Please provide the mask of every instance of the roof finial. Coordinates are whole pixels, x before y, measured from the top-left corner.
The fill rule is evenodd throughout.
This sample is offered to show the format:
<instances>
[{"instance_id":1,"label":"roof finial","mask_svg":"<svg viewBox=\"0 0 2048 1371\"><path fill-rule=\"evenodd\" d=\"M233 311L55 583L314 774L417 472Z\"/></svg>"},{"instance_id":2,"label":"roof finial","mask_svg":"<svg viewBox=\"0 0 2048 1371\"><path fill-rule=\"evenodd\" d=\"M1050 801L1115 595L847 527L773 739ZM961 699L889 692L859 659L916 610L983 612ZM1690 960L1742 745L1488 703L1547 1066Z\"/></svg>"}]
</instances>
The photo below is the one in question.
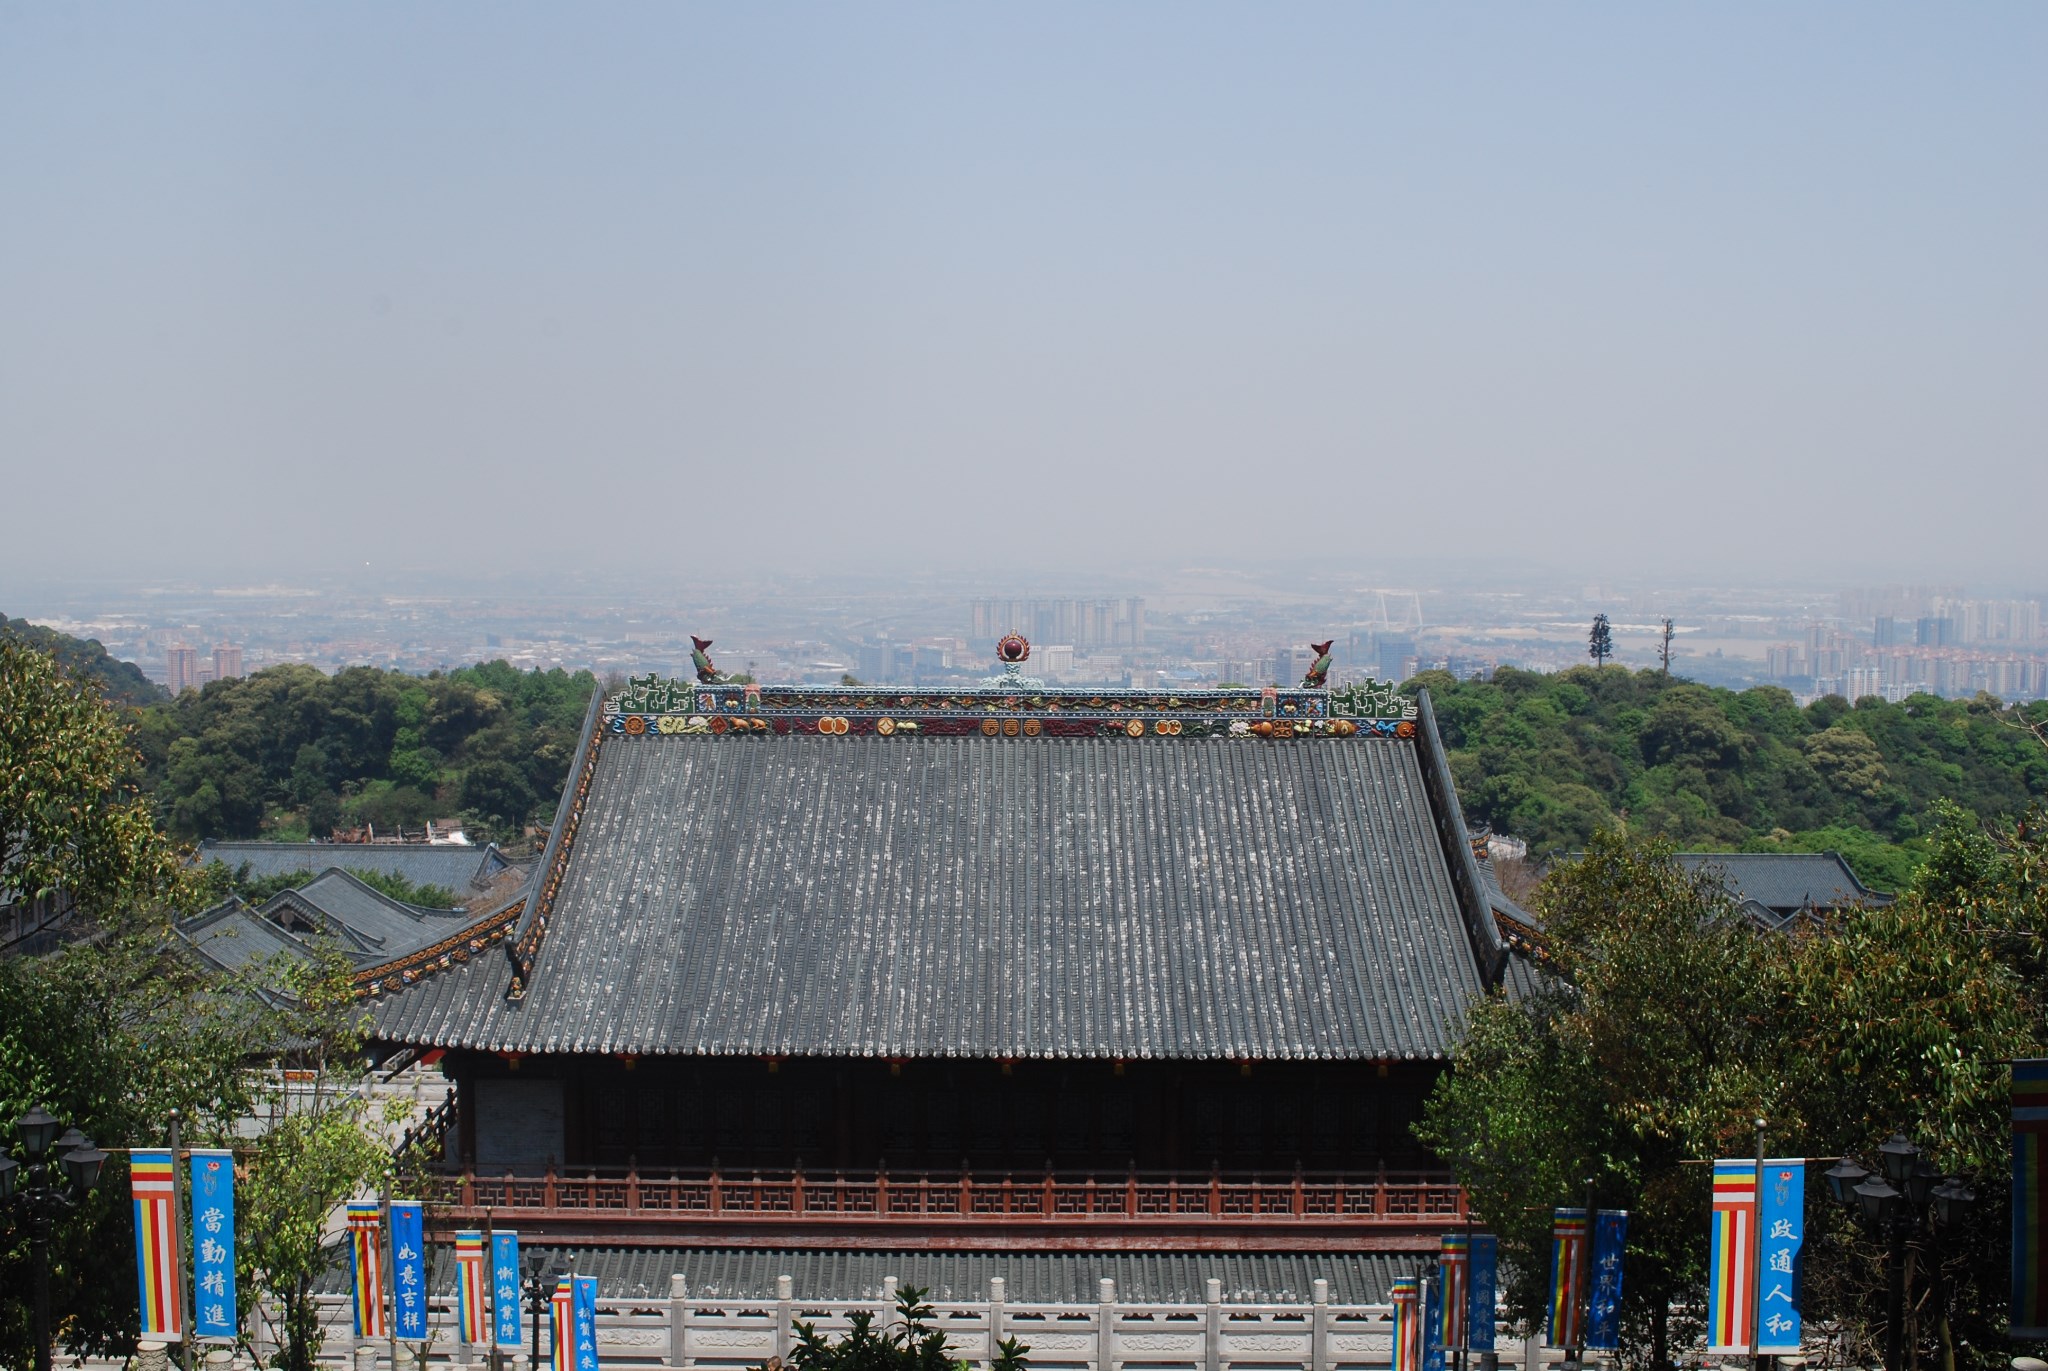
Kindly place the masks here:
<instances>
[{"instance_id":1,"label":"roof finial","mask_svg":"<svg viewBox=\"0 0 2048 1371\"><path fill-rule=\"evenodd\" d=\"M1316 653L1316 658L1301 682L1301 689L1319 689L1324 687L1333 661L1331 654L1334 640L1328 640L1321 643L1314 643L1310 645L1312 652Z\"/></svg>"},{"instance_id":2,"label":"roof finial","mask_svg":"<svg viewBox=\"0 0 2048 1371\"><path fill-rule=\"evenodd\" d=\"M722 679L708 655L708 650L713 641L690 635L694 646L691 658L699 682L705 684L716 684Z\"/></svg>"}]
</instances>

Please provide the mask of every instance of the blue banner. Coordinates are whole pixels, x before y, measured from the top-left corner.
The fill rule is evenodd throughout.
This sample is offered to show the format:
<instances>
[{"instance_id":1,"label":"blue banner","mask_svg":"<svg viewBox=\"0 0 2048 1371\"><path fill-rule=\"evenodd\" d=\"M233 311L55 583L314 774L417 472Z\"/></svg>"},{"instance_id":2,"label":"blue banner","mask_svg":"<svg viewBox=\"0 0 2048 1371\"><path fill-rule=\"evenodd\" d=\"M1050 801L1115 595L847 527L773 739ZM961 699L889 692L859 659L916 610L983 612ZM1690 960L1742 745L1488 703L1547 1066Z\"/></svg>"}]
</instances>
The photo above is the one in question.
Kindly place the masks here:
<instances>
[{"instance_id":1,"label":"blue banner","mask_svg":"<svg viewBox=\"0 0 2048 1371\"><path fill-rule=\"evenodd\" d=\"M427 1337L427 1291L421 1205L417 1202L393 1200L390 1206L390 1221L392 1252L392 1281L395 1337L407 1341L425 1341Z\"/></svg>"},{"instance_id":2,"label":"blue banner","mask_svg":"<svg viewBox=\"0 0 2048 1371\"><path fill-rule=\"evenodd\" d=\"M1495 1321L1498 1269L1498 1239L1492 1234L1473 1234L1470 1241L1468 1283L1467 1346L1470 1351L1486 1352L1495 1351L1496 1328Z\"/></svg>"},{"instance_id":3,"label":"blue banner","mask_svg":"<svg viewBox=\"0 0 2048 1371\"><path fill-rule=\"evenodd\" d=\"M1596 1214L1593 1230L1587 1331L1585 1349L1591 1351L1614 1351L1618 1349L1620 1303L1622 1296L1626 1234L1628 1213L1621 1210L1599 1210Z\"/></svg>"},{"instance_id":4,"label":"blue banner","mask_svg":"<svg viewBox=\"0 0 2048 1371\"><path fill-rule=\"evenodd\" d=\"M596 1306L599 1280L593 1276L577 1276L574 1282L572 1301L572 1323L574 1342L574 1371L599 1371L596 1340Z\"/></svg>"},{"instance_id":5,"label":"blue banner","mask_svg":"<svg viewBox=\"0 0 2048 1371\"><path fill-rule=\"evenodd\" d=\"M517 1232L493 1232L491 1243L491 1281L493 1293L495 1340L499 1345L517 1349L522 1339L522 1318L518 1239Z\"/></svg>"},{"instance_id":6,"label":"blue banner","mask_svg":"<svg viewBox=\"0 0 2048 1371\"><path fill-rule=\"evenodd\" d=\"M1443 1280L1440 1272L1424 1281L1425 1296L1423 1310L1423 1371L1445 1371L1446 1361L1443 1335Z\"/></svg>"},{"instance_id":7,"label":"blue banner","mask_svg":"<svg viewBox=\"0 0 2048 1371\"><path fill-rule=\"evenodd\" d=\"M236 1340L239 1330L236 1286L234 1177L231 1151L193 1148L190 1152L194 1271L194 1336L203 1339Z\"/></svg>"},{"instance_id":8,"label":"blue banner","mask_svg":"<svg viewBox=\"0 0 2048 1371\"><path fill-rule=\"evenodd\" d=\"M1758 1353L1786 1356L1799 1353L1802 1333L1800 1278L1800 1249L1803 1241L1804 1163L1802 1159L1773 1159L1765 1162L1760 1210L1762 1272Z\"/></svg>"}]
</instances>

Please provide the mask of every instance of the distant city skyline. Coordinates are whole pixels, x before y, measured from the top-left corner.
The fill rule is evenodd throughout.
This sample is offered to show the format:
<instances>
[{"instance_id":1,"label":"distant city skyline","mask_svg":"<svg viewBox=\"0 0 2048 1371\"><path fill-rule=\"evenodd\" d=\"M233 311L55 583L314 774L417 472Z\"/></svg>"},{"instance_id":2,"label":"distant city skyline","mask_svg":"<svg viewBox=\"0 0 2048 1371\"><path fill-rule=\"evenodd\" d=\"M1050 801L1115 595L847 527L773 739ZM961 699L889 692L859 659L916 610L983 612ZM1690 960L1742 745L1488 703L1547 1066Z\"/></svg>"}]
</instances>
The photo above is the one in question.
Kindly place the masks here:
<instances>
[{"instance_id":1,"label":"distant city skyline","mask_svg":"<svg viewBox=\"0 0 2048 1371\"><path fill-rule=\"evenodd\" d=\"M137 575L258 584L307 576L529 574L592 578L622 594L723 572L828 574L847 567L1038 581L1076 570L1144 578L1187 565L1468 559L1584 578L1964 581L2038 590L2048 362L2048 11L2039 5L1651 8L1124 5L1083 9L653 5L594 13L453 6L254 9L204 3L138 10L15 5L0 15L0 175L11 189L0 252L0 489L14 518L0 547L0 594L31 575Z\"/></svg>"},{"instance_id":2,"label":"distant city skyline","mask_svg":"<svg viewBox=\"0 0 2048 1371\"><path fill-rule=\"evenodd\" d=\"M995 670L994 637L1014 630L1033 638L1032 672L1055 682L1158 686L1287 682L1307 669L1309 643L1332 640L1337 679L1402 679L1423 668L1486 676L1503 665L1547 672L1584 664L1591 615L1608 614L1619 666L1655 668L1664 618L1674 620L1673 671L1713 685L1780 684L1801 698L1845 692L1901 697L1916 691L2026 699L2048 695L2048 598L1982 594L1963 584L1827 587L1633 586L1569 581L1368 585L1362 577L1202 572L1150 583L1148 595L1130 595L1131 584L1061 585L1062 595L1028 580L994 596L932 578L915 583L854 573L761 585L706 579L681 599L655 593L616 598L599 589L529 582L368 591L341 584L175 590L156 584L52 586L0 609L100 642L174 691L272 664L303 663L330 672L361 664L422 673L488 661L611 674L688 674L693 636L711 637L717 666L774 681L934 682L982 678ZM209 662L192 643L215 643Z\"/></svg>"}]
</instances>

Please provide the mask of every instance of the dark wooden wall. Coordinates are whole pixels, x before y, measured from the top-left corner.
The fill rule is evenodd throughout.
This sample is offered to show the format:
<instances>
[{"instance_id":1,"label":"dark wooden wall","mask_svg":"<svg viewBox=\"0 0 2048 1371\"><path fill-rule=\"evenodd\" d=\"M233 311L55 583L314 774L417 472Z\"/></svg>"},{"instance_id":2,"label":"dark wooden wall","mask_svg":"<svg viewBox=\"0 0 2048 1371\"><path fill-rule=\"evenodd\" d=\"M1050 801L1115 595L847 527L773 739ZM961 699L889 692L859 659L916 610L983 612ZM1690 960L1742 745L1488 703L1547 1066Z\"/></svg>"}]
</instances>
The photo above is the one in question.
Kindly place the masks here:
<instances>
[{"instance_id":1,"label":"dark wooden wall","mask_svg":"<svg viewBox=\"0 0 2048 1371\"><path fill-rule=\"evenodd\" d=\"M1048 1062L930 1061L820 1060L694 1059L525 1058L515 1071L521 1079L560 1079L564 1091L564 1164L659 1168L787 1169L912 1172L1041 1172L1048 1164L1060 1171L1207 1170L1213 1163L1228 1171L1369 1171L1433 1166L1409 1131L1438 1068L1435 1064L1255 1063L1248 1072L1235 1063ZM461 1087L480 1077L515 1075L509 1062L494 1056L451 1054L446 1064ZM459 1135L470 1156L476 1148L473 1124Z\"/></svg>"}]
</instances>

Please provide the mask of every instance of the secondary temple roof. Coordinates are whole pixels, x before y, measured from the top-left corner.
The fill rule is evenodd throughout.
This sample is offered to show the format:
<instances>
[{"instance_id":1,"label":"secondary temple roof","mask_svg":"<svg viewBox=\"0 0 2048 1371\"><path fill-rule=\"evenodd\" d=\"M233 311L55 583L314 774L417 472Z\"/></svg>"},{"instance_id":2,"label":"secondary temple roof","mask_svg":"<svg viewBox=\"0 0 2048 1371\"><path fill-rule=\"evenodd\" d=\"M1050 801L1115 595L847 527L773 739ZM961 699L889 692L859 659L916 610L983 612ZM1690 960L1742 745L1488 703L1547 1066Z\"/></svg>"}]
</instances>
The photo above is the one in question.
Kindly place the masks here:
<instances>
[{"instance_id":1,"label":"secondary temple roof","mask_svg":"<svg viewBox=\"0 0 2048 1371\"><path fill-rule=\"evenodd\" d=\"M551 841L515 926L371 981L376 1036L388 1042L526 1053L1148 1058L1416 1058L1446 1053L1472 998L1500 976L1506 957L1457 809L1428 705L1385 689L1154 692L1057 689L1014 675L962 692L766 687L642 680L594 706Z\"/></svg>"}]
</instances>

